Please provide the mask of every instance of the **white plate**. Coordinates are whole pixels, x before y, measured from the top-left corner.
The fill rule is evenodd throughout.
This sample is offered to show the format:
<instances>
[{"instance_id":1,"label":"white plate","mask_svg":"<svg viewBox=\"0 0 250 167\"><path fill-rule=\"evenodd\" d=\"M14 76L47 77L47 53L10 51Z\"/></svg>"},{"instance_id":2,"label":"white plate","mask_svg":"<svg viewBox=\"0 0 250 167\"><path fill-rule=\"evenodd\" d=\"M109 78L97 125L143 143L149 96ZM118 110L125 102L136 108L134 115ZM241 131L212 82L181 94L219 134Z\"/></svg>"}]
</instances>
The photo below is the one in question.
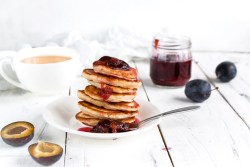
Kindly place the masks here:
<instances>
[{"instance_id":1,"label":"white plate","mask_svg":"<svg viewBox=\"0 0 250 167\"><path fill-rule=\"evenodd\" d=\"M63 131L82 136L87 137L99 139L114 139L127 136L138 134L149 130L156 126L160 123L161 119L159 119L149 122L142 127L136 130L127 132L117 133L108 133L110 134L102 133L94 133L78 131L77 129L85 126L79 122L75 119L75 114L80 111L79 110L77 103L80 100L76 97L72 97L68 96L66 97L62 97L49 104L44 110L43 108L43 116L46 121L47 122L51 125ZM160 111L153 105L147 101L138 99L139 100L136 100L140 105L141 108L137 117L140 120L142 120L155 115L160 114Z\"/></svg>"}]
</instances>

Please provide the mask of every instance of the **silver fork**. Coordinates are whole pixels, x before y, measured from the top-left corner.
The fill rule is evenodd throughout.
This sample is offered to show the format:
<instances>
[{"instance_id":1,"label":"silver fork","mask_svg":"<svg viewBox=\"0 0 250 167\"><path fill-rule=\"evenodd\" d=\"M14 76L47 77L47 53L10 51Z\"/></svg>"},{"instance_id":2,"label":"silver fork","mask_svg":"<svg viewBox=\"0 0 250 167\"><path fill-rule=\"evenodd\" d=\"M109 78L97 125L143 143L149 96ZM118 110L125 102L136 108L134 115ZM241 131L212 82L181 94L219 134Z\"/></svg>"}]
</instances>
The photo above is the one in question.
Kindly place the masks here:
<instances>
[{"instance_id":1,"label":"silver fork","mask_svg":"<svg viewBox=\"0 0 250 167\"><path fill-rule=\"evenodd\" d=\"M164 117L168 115L181 112L186 111L188 111L200 108L200 106L190 106L188 107L180 108L172 110L156 115L143 120L136 124L130 124L130 130L134 130L139 128L144 124L148 122L159 118Z\"/></svg>"}]
</instances>

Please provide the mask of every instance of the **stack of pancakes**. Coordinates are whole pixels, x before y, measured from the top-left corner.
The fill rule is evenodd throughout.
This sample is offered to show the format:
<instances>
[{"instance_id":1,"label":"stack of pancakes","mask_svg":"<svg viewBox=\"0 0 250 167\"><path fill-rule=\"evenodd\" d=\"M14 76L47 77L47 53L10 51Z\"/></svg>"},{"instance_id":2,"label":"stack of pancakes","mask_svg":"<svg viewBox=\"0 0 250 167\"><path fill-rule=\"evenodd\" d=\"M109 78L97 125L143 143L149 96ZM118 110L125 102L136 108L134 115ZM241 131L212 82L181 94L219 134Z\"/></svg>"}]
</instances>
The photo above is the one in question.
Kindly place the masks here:
<instances>
[{"instance_id":1,"label":"stack of pancakes","mask_svg":"<svg viewBox=\"0 0 250 167\"><path fill-rule=\"evenodd\" d=\"M137 115L140 107L138 103L134 99L136 95L137 88L142 84L137 78L137 71L133 68L132 68L125 62L116 58L111 57L107 56L103 56L103 57L93 63L93 69L84 69L82 73L83 77L87 79L90 85L86 86L84 90L78 90L77 97L82 100L78 102L79 107L81 111L76 114L76 119L85 125L94 126L100 121L104 119L117 120L130 123L134 122Z\"/></svg>"}]
</instances>

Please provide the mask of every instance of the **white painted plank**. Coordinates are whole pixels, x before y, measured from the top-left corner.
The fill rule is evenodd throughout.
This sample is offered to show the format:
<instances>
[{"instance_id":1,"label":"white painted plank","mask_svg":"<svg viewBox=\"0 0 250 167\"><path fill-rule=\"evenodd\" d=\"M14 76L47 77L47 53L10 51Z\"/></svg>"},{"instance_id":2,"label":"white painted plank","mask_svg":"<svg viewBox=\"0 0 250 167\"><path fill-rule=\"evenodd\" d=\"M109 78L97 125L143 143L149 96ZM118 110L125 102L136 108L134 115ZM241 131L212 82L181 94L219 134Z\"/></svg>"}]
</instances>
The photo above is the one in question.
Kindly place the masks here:
<instances>
[{"instance_id":1,"label":"white painted plank","mask_svg":"<svg viewBox=\"0 0 250 167\"><path fill-rule=\"evenodd\" d=\"M167 152L162 148L165 148L162 142L156 129L148 132L140 135L128 137L123 138L115 140L98 140L92 139L82 138L82 142L84 143L84 150L85 154L84 156L85 166L94 166L92 167L107 166L114 167L119 166L123 167L134 166L153 167L155 166L164 167L168 167L172 166L169 161Z\"/></svg>"},{"instance_id":2,"label":"white painted plank","mask_svg":"<svg viewBox=\"0 0 250 167\"><path fill-rule=\"evenodd\" d=\"M169 116L164 119L160 125L165 139L168 146L171 148L170 153L175 167L226 167L236 167L240 166L245 167L250 167L250 159L246 156L250 154L250 134L249 130L241 120L217 91L214 91L209 99L202 103L194 103L187 99L184 93L184 88L174 89L161 88L154 86L149 77L149 64L137 62L137 65L140 70L140 74L145 86L148 95L151 102L159 107L162 112L172 109L192 105L201 105L201 109L196 111ZM196 65L193 65L192 74L192 78L196 78L205 79L205 77ZM209 63L205 61L204 63L212 64Z\"/></svg>"},{"instance_id":3,"label":"white painted plank","mask_svg":"<svg viewBox=\"0 0 250 167\"><path fill-rule=\"evenodd\" d=\"M249 75L250 69L250 54L230 53L195 53L194 56L199 65L205 72L209 78L213 83L215 85L219 87L219 90L236 111L244 120L248 126L249 128L250 126L250 79ZM216 79L215 70L216 66L223 61L229 61L234 62L237 68L237 77L228 83L222 83L218 80ZM207 62L213 62L211 63L205 63Z\"/></svg>"},{"instance_id":4,"label":"white painted plank","mask_svg":"<svg viewBox=\"0 0 250 167\"><path fill-rule=\"evenodd\" d=\"M85 145L81 137L73 134L67 133L66 142L66 146L65 163L65 167L72 167L85 166ZM76 87L79 89L84 89L87 84L87 83L82 77L78 77L72 85L70 91L70 95L72 96L76 96L77 91L78 90L74 88ZM78 111L73 111L76 112Z\"/></svg>"},{"instance_id":5,"label":"white painted plank","mask_svg":"<svg viewBox=\"0 0 250 167\"><path fill-rule=\"evenodd\" d=\"M119 166L123 167L132 166L137 166L150 167L157 166L172 167L172 165L165 147L157 127L152 130L146 133L134 136L122 138L115 140L99 140L86 138L73 135L68 133L68 137L66 157L66 166L71 166L71 163L76 164L78 160L84 164L84 166L89 166L93 167L104 166L114 167ZM83 78L78 78L75 83L72 87L71 91L71 95L75 97L77 89L84 89L87 84L86 80ZM146 99L146 96L144 92L142 86L138 91L138 97L141 98ZM68 149L69 148L78 153L78 157L74 156L76 154ZM70 161L68 157L71 157Z\"/></svg>"},{"instance_id":6,"label":"white painted plank","mask_svg":"<svg viewBox=\"0 0 250 167\"><path fill-rule=\"evenodd\" d=\"M42 112L40 108L58 97L56 96L50 96L52 97L44 96L39 96L19 89L15 89L15 90L3 92L0 95L0 113L1 117L0 124L0 128L1 128L10 123L16 121L27 121L32 123L35 127L35 133L34 138L30 142L23 146L17 147L13 147L6 144L0 139L0 167L19 166L23 166L28 167L39 166L30 156L28 152L28 147L29 145L38 141L38 139L45 141L56 143L60 145L64 148L65 146L65 133L54 128L52 126L46 125L45 121L42 118ZM61 159L57 163L51 166L56 166L60 167L64 165L64 154Z\"/></svg>"}]
</instances>

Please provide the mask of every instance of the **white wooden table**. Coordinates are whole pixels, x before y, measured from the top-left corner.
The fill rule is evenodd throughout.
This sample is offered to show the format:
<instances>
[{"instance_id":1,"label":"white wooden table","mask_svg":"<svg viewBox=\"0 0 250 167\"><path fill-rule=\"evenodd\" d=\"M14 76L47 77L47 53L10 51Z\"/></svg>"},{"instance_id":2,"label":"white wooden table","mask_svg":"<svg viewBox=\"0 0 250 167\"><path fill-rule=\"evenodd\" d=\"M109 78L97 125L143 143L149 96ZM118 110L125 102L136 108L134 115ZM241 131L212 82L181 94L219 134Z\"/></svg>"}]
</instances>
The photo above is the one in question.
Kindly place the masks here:
<instances>
[{"instance_id":1,"label":"white wooden table","mask_svg":"<svg viewBox=\"0 0 250 167\"><path fill-rule=\"evenodd\" d=\"M61 159L52 166L65 167L76 167L80 166L85 167L124 167L157 167L250 167L250 77L249 73L250 69L250 54L230 53L213 53L193 52L194 61L192 68L192 79L198 78L207 80L214 86L218 86L219 90L213 91L210 98L207 101L200 103L201 109L195 111L169 116L163 119L159 126L145 133L139 135L122 138L115 140L98 140L86 138L63 132L49 125L44 121L38 108L59 97L43 97L18 89L10 91L1 92L0 97L0 128L11 122L23 120L32 122L36 127L34 139L29 144L19 147L11 147L0 140L0 167L8 167L23 166L33 167L39 165L31 159L27 150L28 145L39 140L47 141L56 143L60 145L64 148L64 153ZM197 104L192 102L185 97L184 88L174 89L166 89L155 87L152 83L149 77L149 65L147 61L136 61L134 64L138 70L143 84L138 93L139 97L148 100L159 108L161 112L185 106ZM229 83L221 83L217 81L214 72L217 65L221 62L226 60L230 60L236 64L238 71L237 77ZM76 90L84 88L87 83L83 78L78 78L72 86L70 91L72 96L75 96Z\"/></svg>"}]
</instances>

